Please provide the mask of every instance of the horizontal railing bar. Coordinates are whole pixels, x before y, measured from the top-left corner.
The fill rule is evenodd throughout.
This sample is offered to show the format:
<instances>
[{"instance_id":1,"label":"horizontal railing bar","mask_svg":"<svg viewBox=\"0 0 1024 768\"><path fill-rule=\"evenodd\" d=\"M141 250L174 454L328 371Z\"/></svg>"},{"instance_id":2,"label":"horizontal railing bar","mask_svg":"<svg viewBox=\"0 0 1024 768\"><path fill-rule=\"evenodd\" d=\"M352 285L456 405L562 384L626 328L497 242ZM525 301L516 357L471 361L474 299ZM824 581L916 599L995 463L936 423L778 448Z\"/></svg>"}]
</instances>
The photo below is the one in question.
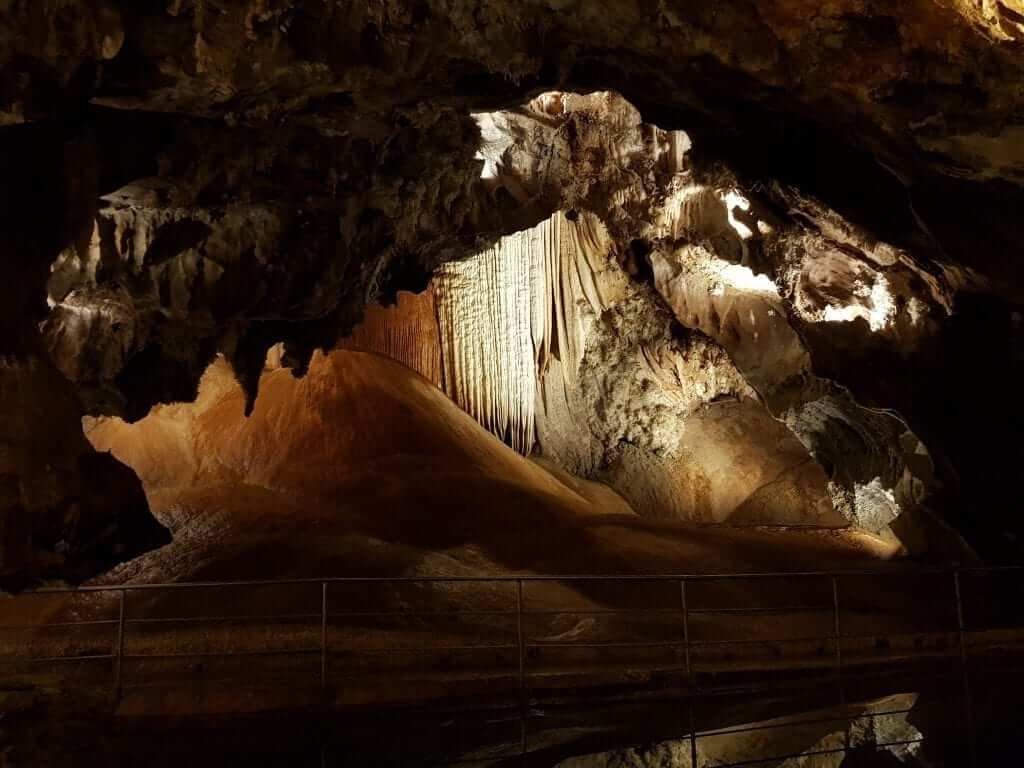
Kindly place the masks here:
<instances>
[{"instance_id":1,"label":"horizontal railing bar","mask_svg":"<svg viewBox=\"0 0 1024 768\"><path fill-rule=\"evenodd\" d=\"M274 649L251 651L205 651L174 653L152 653L124 654L122 658L134 660L186 658L226 658L267 655L307 655L320 652L320 648L314 649L298 649L292 650ZM388 653L420 653L475 650L512 650L518 646L512 645L466 645L462 646L453 646L418 648L405 648L397 647L362 649L339 649L328 652L332 656L341 656ZM92 657L57 657L73 660L79 658L113 658L113 655Z\"/></svg>"},{"instance_id":2,"label":"horizontal railing bar","mask_svg":"<svg viewBox=\"0 0 1024 768\"><path fill-rule=\"evenodd\" d=\"M682 640L668 641L641 641L629 642L625 641L617 642L592 642L588 643L578 642L566 642L558 641L546 642L537 640L524 643L525 648L558 648L562 647L585 648L616 647L636 648L655 647L682 647L686 642Z\"/></svg>"},{"instance_id":3,"label":"horizontal railing bar","mask_svg":"<svg viewBox=\"0 0 1024 768\"><path fill-rule=\"evenodd\" d=\"M827 717L761 725L708 730L696 732L697 738L758 732L764 730L770 730L809 725L816 725L837 722L847 722L903 714L908 714L913 711L912 707L903 709L872 713L866 712L854 715Z\"/></svg>"},{"instance_id":4,"label":"horizontal railing bar","mask_svg":"<svg viewBox=\"0 0 1024 768\"><path fill-rule=\"evenodd\" d=\"M805 677L795 678L776 678L773 682L747 683L728 685L720 685L716 687L702 686L699 693L703 697L730 697L740 694L758 694L782 690L801 689L812 683L825 683L834 682L834 677L822 677L810 675ZM928 675L929 681L940 680L944 678L958 682L960 677L960 670L932 671ZM814 663L813 672L828 671L832 662L829 658L807 659L809 664ZM869 669L857 672L862 678L882 677L891 675L893 671L873 672ZM701 670L713 676L722 670L715 669ZM862 666L871 667L870 661ZM763 667L754 671L764 671ZM856 664L861 665L859 659Z\"/></svg>"},{"instance_id":5,"label":"horizontal railing bar","mask_svg":"<svg viewBox=\"0 0 1024 768\"><path fill-rule=\"evenodd\" d=\"M741 608L688 608L688 614L727 614L782 613L811 612L826 612L831 613L834 609L830 606L785 606L781 607Z\"/></svg>"},{"instance_id":6,"label":"horizontal railing bar","mask_svg":"<svg viewBox=\"0 0 1024 768\"><path fill-rule=\"evenodd\" d=\"M832 635L827 635L823 636L790 637L774 638L763 638L759 639L749 638L717 640L691 640L690 645L695 646L745 645L754 644L789 642L821 642L835 639Z\"/></svg>"},{"instance_id":7,"label":"horizontal railing bar","mask_svg":"<svg viewBox=\"0 0 1024 768\"><path fill-rule=\"evenodd\" d=\"M561 615L576 616L630 614L670 614L674 616L679 616L679 608L668 608L646 609L586 609L576 610L572 609L562 610L553 609L537 610L523 609L522 616L542 616Z\"/></svg>"},{"instance_id":8,"label":"horizontal railing bar","mask_svg":"<svg viewBox=\"0 0 1024 768\"><path fill-rule=\"evenodd\" d=\"M203 651L172 653L153 653L123 654L122 658L126 660L162 659L175 658L195 658L234 657L286 655L305 655L319 652L319 648L311 649L303 649L272 649L245 651L241 650L223 651Z\"/></svg>"},{"instance_id":9,"label":"horizontal railing bar","mask_svg":"<svg viewBox=\"0 0 1024 768\"><path fill-rule=\"evenodd\" d=\"M146 591L230 588L298 585L341 584L400 584L455 583L467 582L478 583L515 583L518 577L502 576L455 576L453 577L340 577L210 581L109 585L83 585L75 587L66 587L42 588L29 592L20 593L20 596L93 592ZM538 577L543 580L547 577Z\"/></svg>"},{"instance_id":10,"label":"horizontal railing bar","mask_svg":"<svg viewBox=\"0 0 1024 768\"><path fill-rule=\"evenodd\" d=\"M517 648L517 644L497 644L493 645L471 645L449 646L405 647L363 648L333 648L328 652L332 655L357 655L363 653L399 653L403 652L420 653L451 651L482 650L512 650Z\"/></svg>"},{"instance_id":11,"label":"horizontal railing bar","mask_svg":"<svg viewBox=\"0 0 1024 768\"><path fill-rule=\"evenodd\" d=\"M857 748L839 747L825 750L816 750L755 759L738 762L716 764L716 768L743 768L747 766L753 766L765 763L774 763L799 757L808 757L847 753ZM876 750L896 746L902 746L924 742L924 737L918 739L863 745Z\"/></svg>"},{"instance_id":12,"label":"horizontal railing bar","mask_svg":"<svg viewBox=\"0 0 1024 768\"><path fill-rule=\"evenodd\" d=\"M400 680L404 682L428 681L435 681L446 676L446 672L439 670L418 670L413 667L400 670L389 670L390 680ZM362 682L379 680L380 668L350 669L331 672L330 677L332 681ZM514 663L500 667L484 670L491 680L499 679L505 681L514 681L517 675ZM514 705L508 703L507 708L511 709ZM505 687L502 692L507 693L509 689Z\"/></svg>"},{"instance_id":13,"label":"horizontal railing bar","mask_svg":"<svg viewBox=\"0 0 1024 768\"><path fill-rule=\"evenodd\" d=\"M413 616L417 617L432 616L515 616L516 612L513 608L503 610L478 610L454 611L330 611L327 618L364 617L406 617ZM320 618L320 613L315 615Z\"/></svg>"},{"instance_id":14,"label":"horizontal railing bar","mask_svg":"<svg viewBox=\"0 0 1024 768\"><path fill-rule=\"evenodd\" d=\"M523 644L528 648L590 648L613 647L631 648L680 647L686 645L684 640L650 641L601 641L589 642L555 641L550 642L534 640ZM472 645L409 647L363 648L335 648L330 653L348 655L364 653L399 652L433 652L463 650L507 650L519 647L514 644L476 644ZM762 644L778 642L821 642L835 640L832 636L757 639L691 640L689 645L712 647L716 646ZM289 653L304 654L318 651L318 649L296 649L292 651L283 649L264 651L245 651L189 652L177 654L125 654L124 658L186 657L207 655L218 656L245 655L268 653ZM56 657L72 659L92 657ZM106 655L98 658L111 658L113 655ZM868 639L884 636L872 635ZM951 653L956 649L945 649ZM934 649L941 653L943 649Z\"/></svg>"},{"instance_id":15,"label":"horizontal railing bar","mask_svg":"<svg viewBox=\"0 0 1024 768\"><path fill-rule=\"evenodd\" d=\"M125 619L125 624L157 624L219 622L274 621L321 618L320 614L286 614L278 615L191 617L132 618ZM926 636L934 637L955 634L957 629L944 629L922 630L839 635L839 640L863 640ZM515 612L374 612L333 614L330 618L342 618L346 616L365 617L383 617L485 615L513 616ZM692 645L772 642L823 641L837 638L832 632L818 636L773 638L742 638L711 641L691 640ZM94 621L12 626L0 626L0 632L6 629L37 630L60 627L107 625L117 625L117 620ZM524 612L523 616L572 615L601 615L605 613L620 613L615 611L607 612L546 611L542 612ZM965 628L965 632L974 633L1020 629L1015 627ZM675 645L684 644L682 639L668 644ZM700 613L705 611L691 611L691 613ZM679 613L666 610L665 613ZM630 614L635 611L623 611Z\"/></svg>"},{"instance_id":16,"label":"horizontal railing bar","mask_svg":"<svg viewBox=\"0 0 1024 768\"><path fill-rule=\"evenodd\" d=\"M40 629L59 627L93 626L98 625L117 625L119 620L113 619L108 620L91 620L67 622L57 622L41 624L5 625L0 624L0 631L6 631Z\"/></svg>"},{"instance_id":17,"label":"horizontal railing bar","mask_svg":"<svg viewBox=\"0 0 1024 768\"><path fill-rule=\"evenodd\" d=\"M239 621L280 621L290 619L320 619L321 615L316 613L308 614L247 615L229 616L164 617L148 618L128 618L124 619L124 624L157 624L180 623L222 622Z\"/></svg>"},{"instance_id":18,"label":"horizontal railing bar","mask_svg":"<svg viewBox=\"0 0 1024 768\"><path fill-rule=\"evenodd\" d=\"M303 649L287 650L272 649L265 651L241 652L237 651L221 652L203 652L172 654L125 654L123 658L141 661L148 659L185 658L223 658L265 655L309 655L319 652L319 649ZM514 650L517 645L504 645L498 646L486 645L452 646L433 648L396 648L364 649L332 651L332 656L368 653L390 653L471 650ZM704 690L702 695L734 695L738 692L760 692L777 690L783 686L775 684L763 685L754 686L746 685L718 690L713 688ZM51 657L26 660L32 662L109 660L116 657L113 653L102 655ZM530 677L549 674L562 674L565 670L554 670L541 669L529 672ZM682 670L682 667L674 666L670 668ZM801 684L809 681L797 681ZM706 670L713 673L717 670Z\"/></svg>"},{"instance_id":19,"label":"horizontal railing bar","mask_svg":"<svg viewBox=\"0 0 1024 768\"><path fill-rule=\"evenodd\" d=\"M956 627L948 629L922 630L890 631L877 633L847 634L844 633L839 635L839 640L856 640L889 639L926 636L934 637L938 636L957 635ZM834 639L835 635L830 635L828 639Z\"/></svg>"},{"instance_id":20,"label":"horizontal railing bar","mask_svg":"<svg viewBox=\"0 0 1024 768\"><path fill-rule=\"evenodd\" d=\"M67 661L79 661L102 660L107 660L115 658L115 654L98 654L96 655L66 656L42 657L30 658L26 660L30 663L47 663Z\"/></svg>"},{"instance_id":21,"label":"horizontal railing bar","mask_svg":"<svg viewBox=\"0 0 1024 768\"><path fill-rule=\"evenodd\" d=\"M303 691L308 690L309 682L270 675L240 681L236 675L228 673L223 675L212 675L204 674L201 682L203 686L214 687L232 687L237 691L243 691L247 688L256 688L263 689L272 688L279 691ZM125 688L137 693L146 693L152 690L166 690L174 687L176 681L164 680L155 680L145 681L131 680L124 685Z\"/></svg>"},{"instance_id":22,"label":"horizontal railing bar","mask_svg":"<svg viewBox=\"0 0 1024 768\"><path fill-rule=\"evenodd\" d=\"M917 576L946 575L958 570L962 572L994 572L1024 570L1024 565L976 566L956 569L948 568L896 567L882 570L858 569L827 571L742 572L730 573L606 574L568 574L564 575L544 574L481 576L403 576L389 577L369 576L218 581L106 585L85 585L74 587L47 587L21 594L25 596L94 592L197 589L310 584L403 584L462 583L466 582L514 584L518 582L561 582L570 581L595 582L712 581L783 578Z\"/></svg>"}]
</instances>

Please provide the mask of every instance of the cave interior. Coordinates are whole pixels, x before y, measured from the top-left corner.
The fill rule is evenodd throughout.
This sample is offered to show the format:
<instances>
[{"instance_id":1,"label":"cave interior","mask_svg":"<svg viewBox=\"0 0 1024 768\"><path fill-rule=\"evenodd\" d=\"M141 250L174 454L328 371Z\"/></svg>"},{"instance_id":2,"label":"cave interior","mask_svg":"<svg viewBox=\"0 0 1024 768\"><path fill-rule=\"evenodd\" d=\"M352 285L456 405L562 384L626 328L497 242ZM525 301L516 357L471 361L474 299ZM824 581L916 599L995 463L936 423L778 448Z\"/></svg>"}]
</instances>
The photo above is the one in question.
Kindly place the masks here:
<instances>
[{"instance_id":1,"label":"cave interior","mask_svg":"<svg viewBox=\"0 0 1024 768\"><path fill-rule=\"evenodd\" d=\"M6 0L0 17L0 583L15 594L52 584L99 585L341 576L714 573L1017 563L1024 551L1018 477L1024 450L1024 2L980 0L735 0L713 3L575 0Z\"/></svg>"}]
</instances>

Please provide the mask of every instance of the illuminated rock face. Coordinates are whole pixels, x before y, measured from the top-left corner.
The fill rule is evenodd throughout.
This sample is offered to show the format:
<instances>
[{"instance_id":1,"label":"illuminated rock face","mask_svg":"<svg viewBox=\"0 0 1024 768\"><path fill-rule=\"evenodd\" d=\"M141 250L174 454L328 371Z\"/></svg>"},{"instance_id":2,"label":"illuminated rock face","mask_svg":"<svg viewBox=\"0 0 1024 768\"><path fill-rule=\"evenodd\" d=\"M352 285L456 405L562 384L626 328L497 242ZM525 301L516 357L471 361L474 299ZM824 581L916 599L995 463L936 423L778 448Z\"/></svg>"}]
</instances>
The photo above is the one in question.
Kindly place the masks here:
<instances>
[{"instance_id":1,"label":"illuminated rock face","mask_svg":"<svg viewBox=\"0 0 1024 768\"><path fill-rule=\"evenodd\" d=\"M434 288L430 286L420 294L404 292L399 293L395 305L385 308L375 304L367 308L366 315L350 334L339 342L338 348L374 352L402 363L420 374L439 388L442 383L442 355ZM275 363L280 364L280 357Z\"/></svg>"},{"instance_id":2,"label":"illuminated rock face","mask_svg":"<svg viewBox=\"0 0 1024 768\"><path fill-rule=\"evenodd\" d=\"M109 417L86 421L88 440L138 471L155 514L174 533L172 544L130 561L101 580L106 583L298 577L389 575L447 576L522 573L668 573L737 570L812 570L893 557L895 548L874 537L850 530L767 531L760 529L698 526L640 519L625 500L605 485L573 477L548 460L521 456L490 434L427 379L385 356L342 349L314 356L307 375L298 379L271 359L262 374L260 395L249 418L244 415L245 395L225 361L216 361L204 374L196 402L155 407L144 419L131 424ZM470 607L456 593L450 606Z\"/></svg>"},{"instance_id":3,"label":"illuminated rock face","mask_svg":"<svg viewBox=\"0 0 1024 768\"><path fill-rule=\"evenodd\" d=\"M535 396L538 378L538 357L543 356L551 314L547 298L547 260L556 258L560 242L558 220L546 222L533 229L501 238L492 248L469 260L443 266L435 280L445 388L450 397L484 426L523 454L529 453L535 440Z\"/></svg>"},{"instance_id":4,"label":"illuminated rock face","mask_svg":"<svg viewBox=\"0 0 1024 768\"><path fill-rule=\"evenodd\" d=\"M760 395L769 411L779 418L829 474L832 504L849 522L880 534L905 510L916 510L933 479L927 450L899 417L863 407L841 386L815 375L810 351L798 333L798 320L805 318L798 305L793 319L774 280L749 268L724 260L708 249L712 233L705 232L697 220L688 229L690 242L676 240L672 252L652 251L655 285L684 325L704 331L730 352L743 374ZM835 293L856 294L857 284L851 276L860 265L856 258L833 247L824 258L842 265L847 280L831 284ZM904 530L903 536L911 547L923 547L919 532ZM883 496L861 492L868 487L884 489L884 512L878 507ZM811 322L835 322L826 311ZM874 312L874 306L852 305L857 311ZM785 286L786 273L779 269L776 279ZM794 293L806 288L802 273ZM739 236L749 240L754 230L744 229ZM874 333L890 328L869 326Z\"/></svg>"},{"instance_id":5,"label":"illuminated rock face","mask_svg":"<svg viewBox=\"0 0 1024 768\"><path fill-rule=\"evenodd\" d=\"M617 250L605 227L591 214L557 215L533 228L507 237L475 257L442 267L425 293L400 295L395 307L374 307L341 347L374 351L401 361L436 382L464 410L521 454L533 453L578 476L603 480L619 491L639 514L652 519L760 524L841 525L846 521L834 511L825 474L785 426L767 413L724 350L699 331L689 332L679 326L650 285L631 279L616 260Z\"/></svg>"},{"instance_id":6,"label":"illuminated rock face","mask_svg":"<svg viewBox=\"0 0 1024 768\"><path fill-rule=\"evenodd\" d=\"M608 481L641 514L652 518L745 524L856 525L875 533L887 532L904 507L917 503L902 486L897 502L890 466L872 464L894 450L896 470L907 474L899 436L880 415L862 410L842 392L831 393L827 384L805 384L804 404L782 400L775 420L743 376L771 395L778 389L791 399L793 377L811 376L809 356L789 324L772 280L707 254L692 260L697 273L676 281L717 304L722 318L740 320L736 328L702 325L699 315L707 306L674 310L693 330L681 328L654 287L673 300L671 288L657 277L663 268L654 253L655 285L631 279L615 258L618 250L606 229L592 214L557 215L533 229L506 237L476 257L443 267L424 296L403 298L394 310L374 310L366 325L383 330L375 345L360 325L358 346L383 353L402 348L411 326L421 322L420 305L436 306L445 392L480 423L524 455L534 451L576 475ZM833 425L858 429L866 444L858 460L858 443ZM837 458L825 472L806 450ZM421 329L425 349L432 349L433 331ZM394 315L386 326L375 319L383 314ZM740 300L744 311L722 305Z\"/></svg>"},{"instance_id":7,"label":"illuminated rock face","mask_svg":"<svg viewBox=\"0 0 1024 768\"><path fill-rule=\"evenodd\" d=\"M384 3L77 0L51 4L15 0L0 7L0 221L9 257L3 260L2 346L22 363L45 354L70 381L85 411L140 418L156 403L192 399L203 371L219 351L227 357L253 403L266 351L282 341L286 360L300 372L317 348L330 348L354 327L368 303L423 288L440 265L487 250L503 236L530 229L560 210L589 211L603 221L629 273L697 248L772 281L801 344L763 355L759 340L772 330L757 319L758 341L721 342L752 387L778 363L796 367L809 354L815 379L837 382L849 391L808 416L807 405L822 400L798 386L770 409L789 422L833 424L829 433L862 433L859 407L898 411L910 428L886 420L888 435L917 434L940 469L949 510L965 509L957 523L993 547L1014 539L1013 452L994 447L1015 440L1021 405L988 385L1019 377L1023 190L1020 2L921 0L895 4L785 0L701 4L669 2L394 0ZM930 463L910 438L895 465L848 473L828 467L851 505L876 478L903 505L904 464ZM615 89L638 108L606 95L597 100L543 91ZM817 454L842 443L818 430L799 439ZM684 232L688 216L671 207L700 209L701 244ZM694 177L677 187L666 181L689 169ZM685 309L704 305L690 290ZM695 311L708 330L713 315Z\"/></svg>"},{"instance_id":8,"label":"illuminated rock face","mask_svg":"<svg viewBox=\"0 0 1024 768\"><path fill-rule=\"evenodd\" d=\"M535 375L540 391L535 417L547 432L540 449L573 473L610 477L635 506L657 516L728 520L743 503L725 509L706 500L716 497L707 474L688 472L636 454L677 457L685 441L683 421L696 404L752 390L824 470L828 488L824 501L806 487L796 494L807 500L776 519L789 522L842 519L886 535L904 510L899 537L914 550L928 548L920 504L934 482L927 450L899 416L864 407L843 387L814 373L810 349L799 334L802 324L865 321L870 331L911 347L948 313L956 270L925 272L904 250L864 238L846 220L810 201L795 199L786 218L751 203L728 173L719 170L714 184L702 182L689 160L690 139L644 127L630 105L611 95L545 94L521 112L482 115L484 174L492 184L515 191L552 176L571 179L577 199L593 200L593 177L579 167L596 151L614 160L606 177L620 186L600 207L607 229L588 215L573 214L574 223L559 217L533 231L506 238L485 255L449 268L463 276L453 290L441 291L441 306L464 304L458 315L503 319L490 328L472 320L441 335L453 350L463 337L472 348L451 353L459 379L504 391L495 371L512 360L517 385L503 397L521 405ZM691 336L694 355L666 353L679 335L663 315L666 303L682 326L702 332ZM493 417L479 412L502 395L455 396L487 426ZM532 444L529 405L517 415L523 425L512 443L521 450ZM743 386L714 385L718 367L728 369ZM732 497L742 488L755 495L759 487L733 477ZM698 349L713 338L719 361ZM564 143L570 134L582 147L574 154ZM481 309L501 290L495 311ZM898 308L889 284L902 286ZM750 444L737 439L736 454L741 456ZM546 347L558 349L557 366ZM923 286L915 296L909 285Z\"/></svg>"},{"instance_id":9,"label":"illuminated rock face","mask_svg":"<svg viewBox=\"0 0 1024 768\"><path fill-rule=\"evenodd\" d=\"M501 239L494 247L471 259L444 266L435 279L446 392L469 413L522 454L533 451L577 475L606 481L624 496L638 513L650 518L713 522L825 525L842 525L827 493L825 475L780 423L768 416L724 349L702 334L681 329L650 285L632 280L615 260L616 248L604 226L591 214L557 215L533 229Z\"/></svg>"}]
</instances>

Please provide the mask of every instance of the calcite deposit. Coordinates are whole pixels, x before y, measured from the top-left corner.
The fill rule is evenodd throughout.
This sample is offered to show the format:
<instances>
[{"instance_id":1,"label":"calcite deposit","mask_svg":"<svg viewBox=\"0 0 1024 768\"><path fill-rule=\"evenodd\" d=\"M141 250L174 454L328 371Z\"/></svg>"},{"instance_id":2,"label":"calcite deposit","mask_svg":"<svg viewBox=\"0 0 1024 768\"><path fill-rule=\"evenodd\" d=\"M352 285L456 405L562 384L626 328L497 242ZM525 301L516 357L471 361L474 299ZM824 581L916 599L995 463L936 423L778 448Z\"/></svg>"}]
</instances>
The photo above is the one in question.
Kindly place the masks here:
<instances>
[{"instance_id":1,"label":"calcite deposit","mask_svg":"<svg viewBox=\"0 0 1024 768\"><path fill-rule=\"evenodd\" d=\"M301 376L315 350L332 348L355 328L369 305L452 281L464 262L550 221L599 222L609 242L601 254L628 276L628 292L605 318L582 283L584 303L611 331L593 335L575 381L582 404L608 403L608 412L588 415L584 438L548 455L592 477L634 476L635 451L680 456L687 450L670 425L692 405L655 406L650 387L638 393L633 371L650 369L654 390L699 357L733 378L723 392L741 395L739 436L766 417L780 430L776 458L805 451L820 474L795 484L825 485L831 511L849 523L892 533L914 551L949 551L952 528L995 557L1020 552L1015 479L1024 414L1014 384L1024 372L1021 259L1024 164L1024 10L1018 0L644 2L583 0L153 0L3 0L0 5L0 226L4 234L0 289L0 353L12 382L58 375L52 386L12 386L2 408L15 420L50 409L65 415L47 432L54 457L41 456L31 427L4 430L1 573L19 579L74 570L65 553L91 547L101 562L153 545L151 521L129 472L88 473L78 419L83 414L140 419L156 404L194 400L202 372L221 353L244 388L251 412L268 350L281 343L281 361ZM503 397L479 402L429 340L411 361L519 449L544 445L544 414L529 396L527 368L491 367ZM568 374L581 351L546 345L529 318L538 388ZM54 511L77 503L81 523L54 533ZM509 365L526 360L523 338L498 345ZM734 503L712 489L709 516ZM36 480L55 466L43 504ZM498 338L505 327L489 320L476 326ZM79 504L88 485L105 501ZM721 436L717 416L704 427Z\"/></svg>"}]
</instances>

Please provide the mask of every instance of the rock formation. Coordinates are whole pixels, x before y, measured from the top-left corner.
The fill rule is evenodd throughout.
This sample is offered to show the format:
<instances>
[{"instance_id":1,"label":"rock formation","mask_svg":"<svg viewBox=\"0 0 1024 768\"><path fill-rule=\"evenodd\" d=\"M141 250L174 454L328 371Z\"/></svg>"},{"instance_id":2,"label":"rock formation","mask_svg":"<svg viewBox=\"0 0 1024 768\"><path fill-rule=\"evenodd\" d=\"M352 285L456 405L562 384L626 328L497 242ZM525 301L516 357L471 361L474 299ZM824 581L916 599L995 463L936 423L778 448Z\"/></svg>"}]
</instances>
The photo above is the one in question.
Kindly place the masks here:
<instances>
[{"instance_id":1,"label":"rock formation","mask_svg":"<svg viewBox=\"0 0 1024 768\"><path fill-rule=\"evenodd\" d=\"M884 242L865 243L843 218L810 200L785 215L754 207L723 168L710 180L692 168L689 136L644 125L635 110L618 96L550 93L536 98L517 113L481 113L483 178L513 196L557 180L560 195L598 211L601 218L574 210L499 241L477 257L442 267L434 281L447 393L488 428L525 454L534 447L568 471L609 481L647 515L688 519L805 523L844 520L878 534L895 525L905 545L920 552L949 538L920 504L935 484L929 452L899 416L863 405L843 386L815 374L809 348L799 332L804 325L864 321L870 330L909 347L926 337L949 311L955 268L933 274L918 266L907 253ZM696 435L686 437L686 420L696 409L724 396L759 401L726 411L720 404L712 421L739 429L740 438L719 440L719 455L732 455L724 470L698 469L709 436L695 419ZM586 173L593 154L615 158L610 171ZM769 472L763 462L774 453L793 457ZM757 414L762 405L793 433L786 431ZM775 450L795 436L804 447ZM759 423L761 447L746 424ZM908 285L923 285L919 297Z\"/></svg>"},{"instance_id":2,"label":"rock formation","mask_svg":"<svg viewBox=\"0 0 1024 768\"><path fill-rule=\"evenodd\" d=\"M88 440L138 471L154 514L173 532L173 542L100 577L106 584L127 581L223 580L334 574L424 575L536 573L665 573L682 571L816 569L828 564L856 565L891 557L897 548L875 536L854 530L803 530L791 532L746 528L705 529L675 520L645 521L619 495L605 485L574 477L547 461L526 459L494 437L423 377L384 356L344 349L313 356L307 376L297 378L271 361L261 376L260 395L249 418L244 415L245 395L225 360L216 362L205 372L196 402L155 407L143 420L130 424L110 416L87 421Z\"/></svg>"},{"instance_id":3,"label":"rock formation","mask_svg":"<svg viewBox=\"0 0 1024 768\"><path fill-rule=\"evenodd\" d=\"M816 723L810 716L782 717L701 735L697 742L697 764L724 765L740 762L762 762L785 768L841 768L845 766L927 766L932 762L922 754L923 734L907 714L917 701L918 694L907 693L896 695L846 708L838 718L835 711L825 710L813 713L819 718ZM620 750L573 757L559 762L555 768L693 768L690 739L677 739ZM758 760L765 755L779 756L773 759Z\"/></svg>"},{"instance_id":4,"label":"rock formation","mask_svg":"<svg viewBox=\"0 0 1024 768\"><path fill-rule=\"evenodd\" d=\"M78 412L140 418L156 403L192 400L201 375L218 352L226 357L254 403L267 349L282 341L284 361L301 375L314 351L347 336L372 301L423 289L439 266L494 248L501 237L529 230L561 211L595 215L607 230L620 264L683 328L705 334L723 349L766 409L820 462L845 517L876 528L929 506L992 555L1018 552L1014 473L1022 411L1012 385L1024 365L1020 270L1024 127L1024 10L1018 1L922 0L897 4L867 0L694 3L432 0L339 3L326 0L70 0L60 3L0 2L0 217L5 243L0 336L15 398L4 400L12 419L50 407L64 415L50 442L71 446L44 504L32 489L40 472L32 431L9 429L4 438L3 574L32 575L63 540L45 520L80 500L86 483L103 499L138 497L129 477L82 474ZM125 552L154 543L127 532L146 512L128 502L114 514L84 505L81 520L123 520ZM39 372L53 364L72 387ZM492 414L500 425L515 410L501 405ZM610 89L623 96L571 96ZM23 385L41 375L53 386Z\"/></svg>"},{"instance_id":5,"label":"rock formation","mask_svg":"<svg viewBox=\"0 0 1024 768\"><path fill-rule=\"evenodd\" d=\"M641 514L653 518L714 522L837 524L843 520L833 513L824 475L783 425L768 416L726 351L702 333L681 328L651 285L632 280L616 260L616 245L594 215L577 213L571 220L560 214L528 231L501 239L493 248L469 260L444 266L435 278L446 392L486 427L524 454L535 452L575 475L603 480L622 493Z\"/></svg>"}]
</instances>

